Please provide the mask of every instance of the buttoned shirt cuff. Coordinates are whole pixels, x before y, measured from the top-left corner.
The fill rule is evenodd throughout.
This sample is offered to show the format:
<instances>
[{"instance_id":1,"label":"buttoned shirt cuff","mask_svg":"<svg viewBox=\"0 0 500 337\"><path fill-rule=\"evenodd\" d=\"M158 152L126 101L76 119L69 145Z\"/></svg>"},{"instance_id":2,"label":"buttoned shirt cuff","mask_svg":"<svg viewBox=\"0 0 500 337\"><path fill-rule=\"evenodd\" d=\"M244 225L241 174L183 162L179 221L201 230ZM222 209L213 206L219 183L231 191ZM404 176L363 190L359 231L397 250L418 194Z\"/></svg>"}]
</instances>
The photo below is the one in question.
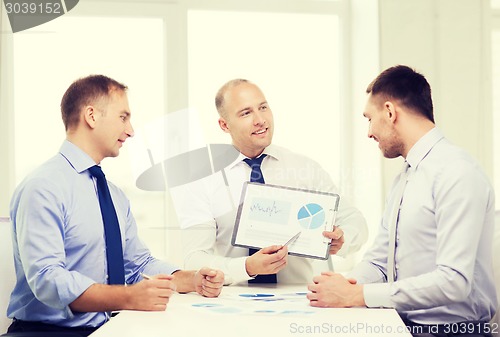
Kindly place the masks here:
<instances>
[{"instance_id":1,"label":"buttoned shirt cuff","mask_svg":"<svg viewBox=\"0 0 500 337\"><path fill-rule=\"evenodd\" d=\"M393 308L394 306L390 300L390 289L391 285L387 283L374 283L370 284L363 284L363 292L365 303L367 307L376 307Z\"/></svg>"},{"instance_id":2,"label":"buttoned shirt cuff","mask_svg":"<svg viewBox=\"0 0 500 337\"><path fill-rule=\"evenodd\" d=\"M247 274L245 262L246 263L247 256L242 256L244 257L232 258L228 265L229 273L229 279L228 277L229 284L234 284L239 283L253 278Z\"/></svg>"}]
</instances>

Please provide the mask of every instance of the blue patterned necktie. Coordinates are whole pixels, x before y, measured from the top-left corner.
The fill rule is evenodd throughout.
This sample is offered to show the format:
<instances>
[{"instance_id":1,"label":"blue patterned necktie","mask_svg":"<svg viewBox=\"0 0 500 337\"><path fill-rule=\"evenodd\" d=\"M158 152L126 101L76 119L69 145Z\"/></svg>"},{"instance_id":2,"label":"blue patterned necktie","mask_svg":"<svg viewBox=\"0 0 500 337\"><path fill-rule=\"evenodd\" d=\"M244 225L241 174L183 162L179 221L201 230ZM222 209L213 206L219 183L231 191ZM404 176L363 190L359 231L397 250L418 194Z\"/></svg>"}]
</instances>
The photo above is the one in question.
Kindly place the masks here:
<instances>
[{"instance_id":1,"label":"blue patterned necktie","mask_svg":"<svg viewBox=\"0 0 500 337\"><path fill-rule=\"evenodd\" d=\"M262 154L261 156L253 159L248 158L244 159L244 162L250 166L252 170L250 178L250 182L256 182L264 184L265 182L261 169L261 164L263 160L266 156L266 154Z\"/></svg>"},{"instance_id":2,"label":"blue patterned necktie","mask_svg":"<svg viewBox=\"0 0 500 337\"><path fill-rule=\"evenodd\" d=\"M244 162L250 166L252 170L250 178L250 182L256 182L260 183L265 184L265 181L261 169L261 164L263 160L266 156L266 154L262 154L261 156L253 159L244 159ZM258 275L253 279L248 281L248 283L277 283L277 274L268 274L266 275ZM259 250L249 248L249 256L253 254Z\"/></svg>"},{"instance_id":3,"label":"blue patterned necktie","mask_svg":"<svg viewBox=\"0 0 500 337\"><path fill-rule=\"evenodd\" d=\"M99 202L104 226L106 249L108 276L108 284L125 284L124 265L121 235L117 216L111 197L105 176L102 170L99 166L96 165L89 168L91 175L96 178Z\"/></svg>"}]
</instances>

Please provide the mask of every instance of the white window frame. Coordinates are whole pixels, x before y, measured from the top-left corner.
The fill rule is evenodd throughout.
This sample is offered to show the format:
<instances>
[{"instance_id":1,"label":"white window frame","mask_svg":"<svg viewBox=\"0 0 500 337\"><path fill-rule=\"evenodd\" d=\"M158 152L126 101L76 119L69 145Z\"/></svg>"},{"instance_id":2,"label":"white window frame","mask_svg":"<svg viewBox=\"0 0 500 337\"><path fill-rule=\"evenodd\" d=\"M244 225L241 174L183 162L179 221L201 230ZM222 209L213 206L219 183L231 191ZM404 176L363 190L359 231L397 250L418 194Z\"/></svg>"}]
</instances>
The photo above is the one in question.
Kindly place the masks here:
<instances>
[{"instance_id":1,"label":"white window frame","mask_svg":"<svg viewBox=\"0 0 500 337\"><path fill-rule=\"evenodd\" d=\"M339 159L341 181L337 182L342 193L348 195L353 203L359 205L365 202L360 192L366 186L364 182L360 184L355 167L360 167L366 159L366 154L361 151L363 141L358 140L360 129L364 137L364 121L360 120L362 105L359 98L364 98L364 88L378 71L378 58L363 59L366 45L360 41L366 37L366 32L359 29L365 20L362 15L378 17L378 9L376 1L368 6L364 0L255 0L249 1L235 0L152 0L145 2L138 0L87 0L80 1L76 7L65 15L84 16L100 16L147 17L162 18L166 24L165 33L166 38L165 49L164 79L165 87L165 111L171 112L186 108L188 104L187 25L187 14L189 10L215 10L301 13L322 14L326 13L338 15L340 20L342 53L341 58L341 112L341 123L343 150ZM10 199L15 186L13 142L14 138L13 97L12 89L15 75L13 71L13 54L12 34L4 33L0 36L0 149L3 163L0 167L0 215L8 215ZM11 31L4 7L0 5L1 31L6 32ZM376 224L384 202L380 202L369 213L369 222L376 217ZM165 208L165 224L171 223L173 212ZM374 38L373 45L378 48L378 32L371 28ZM375 187L380 189L380 184L375 181ZM169 248L166 248L166 256L170 255ZM380 173L380 166L373 168ZM378 50L374 50L374 54L378 56Z\"/></svg>"},{"instance_id":2,"label":"white window frame","mask_svg":"<svg viewBox=\"0 0 500 337\"><path fill-rule=\"evenodd\" d=\"M495 147L496 143L500 143L498 132L494 130L500 130L500 116L496 116L496 120L494 117L495 111L493 109L493 97L499 93L493 93L493 81L490 81L490 91L488 96L490 103L488 106L491 112L492 129L492 139L491 152L493 156L492 160L493 172L493 178L494 186L500 186L500 149ZM491 8L490 23L487 34L489 41L492 41L492 31L500 32L500 8ZM491 65L494 61L492 55L492 50L489 43L485 43L487 63ZM497 194L496 203L496 210L500 210L500 199ZM500 83L500 79L497 79L498 83ZM498 189L495 190L498 194Z\"/></svg>"}]
</instances>

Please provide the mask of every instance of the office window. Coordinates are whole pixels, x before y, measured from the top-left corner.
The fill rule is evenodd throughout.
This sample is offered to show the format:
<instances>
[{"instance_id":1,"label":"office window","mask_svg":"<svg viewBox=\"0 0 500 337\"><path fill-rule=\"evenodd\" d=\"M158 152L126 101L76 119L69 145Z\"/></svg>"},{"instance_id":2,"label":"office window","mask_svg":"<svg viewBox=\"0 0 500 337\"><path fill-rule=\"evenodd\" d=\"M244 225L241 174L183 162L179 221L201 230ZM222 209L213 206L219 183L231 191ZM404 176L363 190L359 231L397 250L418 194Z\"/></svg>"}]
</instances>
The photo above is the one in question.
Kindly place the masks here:
<instances>
[{"instance_id":1,"label":"office window","mask_svg":"<svg viewBox=\"0 0 500 337\"><path fill-rule=\"evenodd\" d=\"M98 17L76 17L67 15L27 31L14 34L13 40L14 50L14 112L15 134L14 138L15 170L16 185L31 171L52 156L56 154L65 136L59 105L64 92L74 79L92 74L104 74L127 85L133 125L136 129L155 116L164 115L164 20L157 18ZM147 230L147 227L160 226L164 224L164 197L162 193L142 191L135 187L135 181L131 169L131 160L129 153L129 147L134 138L128 140L117 158L105 159L102 164L107 177L124 190L131 202L132 209L144 238L154 237L149 246L156 253L164 256L164 232L159 236L157 230Z\"/></svg>"},{"instance_id":2,"label":"office window","mask_svg":"<svg viewBox=\"0 0 500 337\"><path fill-rule=\"evenodd\" d=\"M230 143L230 136L220 130L217 122L218 116L214 103L215 92L228 80L236 78L245 78L257 84L263 91L274 114L275 132L273 143L284 146L311 157L320 163L331 175L336 182L340 181L340 146L342 134L340 109L342 103L340 97L340 83L342 76L340 69L341 54L339 20L337 15L310 14L189 10L188 15L188 30L189 106L198 111L208 143Z\"/></svg>"},{"instance_id":3,"label":"office window","mask_svg":"<svg viewBox=\"0 0 500 337\"><path fill-rule=\"evenodd\" d=\"M362 116L362 105L365 99L364 88L369 83L371 74L376 73L378 64L375 58L367 60L361 56L366 50L378 50L377 39L364 33L362 42L352 42L352 48L360 51L359 59L353 57L345 48L345 42L347 25L342 25L342 20L349 20L338 11L310 12L295 12L283 7L283 11L241 11L194 9L188 11L188 80L189 107L198 113L207 143L227 143L231 141L229 135L221 131L217 123L218 116L214 103L215 92L228 80L236 78L245 78L257 84L263 91L273 111L275 123L275 132L273 143L306 155L320 163L330 174L344 199L360 208L374 232L380 218L382 202L378 202L381 191L379 180L381 167L377 166L378 153L366 136L366 122ZM358 27L374 32L370 27L377 27L372 14L378 12L375 7L367 8L365 3L352 2L353 10L358 18ZM351 256L347 259L333 257L336 270L348 270L363 253L364 249L356 256ZM346 72L353 59L362 63L353 73ZM359 91L352 95L351 85ZM372 163L370 169L366 169L366 161Z\"/></svg>"},{"instance_id":4,"label":"office window","mask_svg":"<svg viewBox=\"0 0 500 337\"><path fill-rule=\"evenodd\" d=\"M381 190L378 180L380 168L376 163L366 170L367 150L374 156L379 156L366 137L366 123L361 114L365 86L378 69L378 60L374 57L366 58L364 54L367 49L377 56L376 2L368 4L362 0L306 0L229 2L184 0L143 2L136 0L108 1L82 1L69 13L43 25L0 39L1 53L0 68L2 107L9 109L9 124L15 124L14 135L2 135L9 145L0 144L16 156L8 163L9 174L13 171L16 184L29 172L57 151L65 135L58 106L63 92L74 79L92 73L103 73L128 85L133 125L137 131L172 112L184 122L174 131L183 136L175 139L158 137L157 141L175 147L180 138L210 143L230 143L230 137L218 129L214 100L215 91L227 80L237 77L244 77L258 84L267 96L275 115L276 126L274 142L307 155L318 161L332 176L344 197L350 198L353 204L360 208L374 226L378 223L381 207L377 202ZM118 158L104 160L103 165L108 177L125 191L130 200L142 237L156 255L168 257L173 262L180 263L179 230L168 192L143 191L136 188L132 149L140 137L136 136L125 144ZM194 121L174 112L185 110L198 112ZM0 199L4 211L10 198ZM203 126L202 131L195 130L196 123Z\"/></svg>"}]
</instances>

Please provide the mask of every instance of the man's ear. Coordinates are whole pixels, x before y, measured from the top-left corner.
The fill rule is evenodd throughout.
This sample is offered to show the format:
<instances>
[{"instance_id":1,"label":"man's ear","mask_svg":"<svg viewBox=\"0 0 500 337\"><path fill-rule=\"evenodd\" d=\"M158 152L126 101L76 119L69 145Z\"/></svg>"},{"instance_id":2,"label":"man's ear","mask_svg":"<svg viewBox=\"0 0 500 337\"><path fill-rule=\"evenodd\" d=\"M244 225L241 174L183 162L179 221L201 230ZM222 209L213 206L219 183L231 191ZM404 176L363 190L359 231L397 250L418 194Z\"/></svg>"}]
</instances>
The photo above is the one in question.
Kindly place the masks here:
<instances>
[{"instance_id":1,"label":"man's ear","mask_svg":"<svg viewBox=\"0 0 500 337\"><path fill-rule=\"evenodd\" d=\"M218 122L220 127L224 132L228 133L230 132L229 129L228 125L224 118L220 117L222 118L219 118Z\"/></svg>"},{"instance_id":2,"label":"man's ear","mask_svg":"<svg viewBox=\"0 0 500 337\"><path fill-rule=\"evenodd\" d=\"M86 106L83 113L83 118L85 122L89 127L93 129L96 125L96 120L97 118L96 113L97 115L97 110L92 106Z\"/></svg>"},{"instance_id":3,"label":"man's ear","mask_svg":"<svg viewBox=\"0 0 500 337\"><path fill-rule=\"evenodd\" d=\"M386 101L384 104L384 108L386 116L393 124L396 121L397 117L397 113L395 105L390 101Z\"/></svg>"}]
</instances>

